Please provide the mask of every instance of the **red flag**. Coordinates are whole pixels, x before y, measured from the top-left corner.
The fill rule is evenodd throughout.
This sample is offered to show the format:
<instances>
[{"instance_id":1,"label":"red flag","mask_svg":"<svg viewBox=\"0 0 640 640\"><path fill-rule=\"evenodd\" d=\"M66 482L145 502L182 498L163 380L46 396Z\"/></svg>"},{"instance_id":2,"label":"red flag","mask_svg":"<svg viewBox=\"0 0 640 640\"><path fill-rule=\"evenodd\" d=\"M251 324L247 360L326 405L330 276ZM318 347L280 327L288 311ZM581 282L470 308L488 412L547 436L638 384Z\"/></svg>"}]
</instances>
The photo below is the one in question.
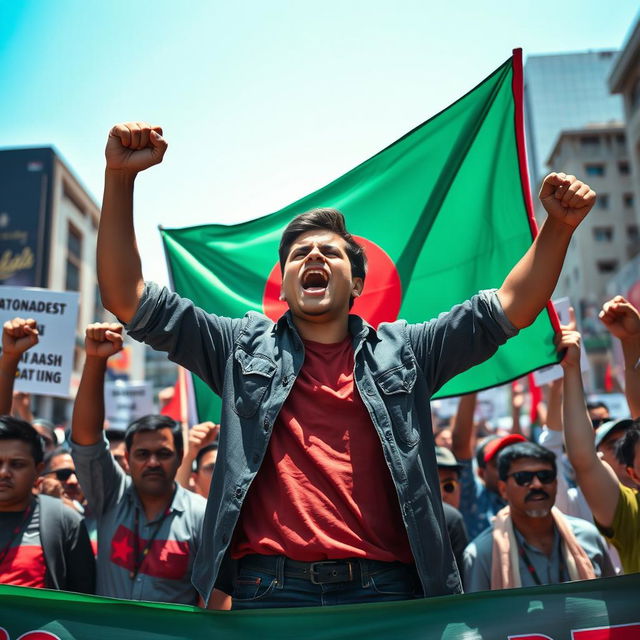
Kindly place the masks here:
<instances>
[{"instance_id":1,"label":"red flag","mask_svg":"<svg viewBox=\"0 0 640 640\"><path fill-rule=\"evenodd\" d=\"M528 379L530 398L530 423L534 424L538 418L538 406L542 399L542 389L536 385L533 373L528 373Z\"/></svg>"},{"instance_id":2,"label":"red flag","mask_svg":"<svg viewBox=\"0 0 640 640\"><path fill-rule=\"evenodd\" d=\"M614 388L614 380L613 375L612 368L610 363L608 363L605 370L604 381L604 388L606 392L613 392Z\"/></svg>"},{"instance_id":3,"label":"red flag","mask_svg":"<svg viewBox=\"0 0 640 640\"><path fill-rule=\"evenodd\" d=\"M185 370L179 366L177 380L174 386L174 392L172 397L169 401L160 411L161 415L166 415L183 424L188 424L188 418L189 414L188 407L186 381Z\"/></svg>"}]
</instances>

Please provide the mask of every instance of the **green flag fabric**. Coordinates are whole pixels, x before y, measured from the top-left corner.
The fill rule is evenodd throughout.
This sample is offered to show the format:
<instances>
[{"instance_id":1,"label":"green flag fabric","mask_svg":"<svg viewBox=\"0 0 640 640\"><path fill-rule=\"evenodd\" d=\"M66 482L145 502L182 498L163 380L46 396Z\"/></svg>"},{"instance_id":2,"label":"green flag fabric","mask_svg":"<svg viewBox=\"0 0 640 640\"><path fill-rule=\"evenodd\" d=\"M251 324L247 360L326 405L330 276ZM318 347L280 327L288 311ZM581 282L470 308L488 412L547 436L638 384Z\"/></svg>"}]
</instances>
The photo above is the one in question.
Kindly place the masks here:
<instances>
[{"instance_id":1,"label":"green flag fabric","mask_svg":"<svg viewBox=\"0 0 640 640\"><path fill-rule=\"evenodd\" d=\"M267 609L233 612L210 612L187 606L132 602L22 587L0 586L0 640L233 640L241 639L270 640L335 640L339 639L394 640L638 640L640 636L640 617L635 600L640 588L640 574L547 586L377 604L289 609Z\"/></svg>"},{"instance_id":2,"label":"green flag fabric","mask_svg":"<svg viewBox=\"0 0 640 640\"><path fill-rule=\"evenodd\" d=\"M294 216L316 207L336 207L345 214L348 229L364 244L370 264L363 293L352 309L373 325L401 318L417 323L433 318L482 289L499 287L506 275L531 244L535 229L527 177L522 110L522 51L516 50L513 57L457 102L338 179L275 213L239 225L209 225L178 229L161 229L171 279L175 290L209 312L237 318L252 310L263 312L275 321L287 308L278 298L281 282L276 252L282 231ZM498 350L492 358L449 381L435 397L452 396L496 386L557 361L552 341L554 330L549 312L544 313L529 327ZM199 419L216 419L220 411L214 394L193 376Z\"/></svg>"}]
</instances>

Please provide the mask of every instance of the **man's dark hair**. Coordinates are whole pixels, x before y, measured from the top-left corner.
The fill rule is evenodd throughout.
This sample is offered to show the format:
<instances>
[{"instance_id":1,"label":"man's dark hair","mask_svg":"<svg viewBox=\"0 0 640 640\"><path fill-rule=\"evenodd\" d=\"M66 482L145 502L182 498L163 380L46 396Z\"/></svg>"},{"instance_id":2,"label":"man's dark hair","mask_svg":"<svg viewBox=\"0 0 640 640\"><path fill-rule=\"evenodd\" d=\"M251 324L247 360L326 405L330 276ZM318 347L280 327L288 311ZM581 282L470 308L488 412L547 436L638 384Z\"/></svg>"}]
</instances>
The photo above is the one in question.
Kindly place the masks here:
<instances>
[{"instance_id":1,"label":"man's dark hair","mask_svg":"<svg viewBox=\"0 0 640 640\"><path fill-rule=\"evenodd\" d=\"M125 431L118 429L106 429L104 433L106 438L109 443L117 443L121 442L125 440Z\"/></svg>"},{"instance_id":2,"label":"man's dark hair","mask_svg":"<svg viewBox=\"0 0 640 640\"><path fill-rule=\"evenodd\" d=\"M364 247L358 244L351 234L347 231L343 214L335 208L316 208L295 217L287 226L283 232L279 247L279 259L281 271L284 271L284 267L292 245L301 234L316 230L326 230L336 234L346 241L346 251L351 265L352 277L359 277L364 281L366 275L367 263ZM353 296L350 303L350 309L354 301Z\"/></svg>"},{"instance_id":3,"label":"man's dark hair","mask_svg":"<svg viewBox=\"0 0 640 640\"><path fill-rule=\"evenodd\" d=\"M44 442L40 435L31 424L23 420L12 417L8 415L0 416L0 441L5 440L19 440L27 443L30 447L33 459L36 465L42 462L44 455Z\"/></svg>"},{"instance_id":4,"label":"man's dark hair","mask_svg":"<svg viewBox=\"0 0 640 640\"><path fill-rule=\"evenodd\" d=\"M69 450L61 446L59 446L54 449L45 453L43 460L45 466L44 467L43 474L48 472L50 469L51 463L53 459L61 455L70 454Z\"/></svg>"},{"instance_id":5,"label":"man's dark hair","mask_svg":"<svg viewBox=\"0 0 640 640\"><path fill-rule=\"evenodd\" d=\"M608 413L609 412L609 408L604 402L600 401L595 401L591 402L587 402L587 410L590 410L598 408L604 408L607 412Z\"/></svg>"},{"instance_id":6,"label":"man's dark hair","mask_svg":"<svg viewBox=\"0 0 640 640\"><path fill-rule=\"evenodd\" d=\"M635 458L636 443L640 441L640 418L633 421L633 425L626 431L623 437L618 440L616 447L616 459L622 464L627 467L633 467Z\"/></svg>"},{"instance_id":7,"label":"man's dark hair","mask_svg":"<svg viewBox=\"0 0 640 640\"><path fill-rule=\"evenodd\" d=\"M218 443L217 441L207 445L199 450L194 462L194 471L197 472L200 470L201 461L205 454L211 451L218 450Z\"/></svg>"},{"instance_id":8,"label":"man's dark hair","mask_svg":"<svg viewBox=\"0 0 640 640\"><path fill-rule=\"evenodd\" d=\"M38 425L46 429L50 436L51 440L54 444L57 444L57 438L54 423L49 420L42 418L36 417L30 423L34 426Z\"/></svg>"},{"instance_id":9,"label":"man's dark hair","mask_svg":"<svg viewBox=\"0 0 640 640\"><path fill-rule=\"evenodd\" d=\"M554 453L548 449L538 444L531 442L520 442L508 446L499 452L497 464L499 477L502 481L506 481L512 464L517 460L525 458L530 458L548 463L552 466L553 470L557 472L556 457Z\"/></svg>"},{"instance_id":10,"label":"man's dark hair","mask_svg":"<svg viewBox=\"0 0 640 640\"><path fill-rule=\"evenodd\" d=\"M489 435L484 438L480 441L476 447L475 454L476 461L478 468L485 469L487 464L484 458L484 451L487 444L492 441L501 437L497 435Z\"/></svg>"},{"instance_id":11,"label":"man's dark hair","mask_svg":"<svg viewBox=\"0 0 640 640\"><path fill-rule=\"evenodd\" d=\"M141 417L130 424L126 429L124 438L127 451L130 451L135 433L151 432L166 428L170 429L172 434L175 448L178 456L182 456L184 449L182 430L180 424L168 416L157 414L152 414Z\"/></svg>"}]
</instances>

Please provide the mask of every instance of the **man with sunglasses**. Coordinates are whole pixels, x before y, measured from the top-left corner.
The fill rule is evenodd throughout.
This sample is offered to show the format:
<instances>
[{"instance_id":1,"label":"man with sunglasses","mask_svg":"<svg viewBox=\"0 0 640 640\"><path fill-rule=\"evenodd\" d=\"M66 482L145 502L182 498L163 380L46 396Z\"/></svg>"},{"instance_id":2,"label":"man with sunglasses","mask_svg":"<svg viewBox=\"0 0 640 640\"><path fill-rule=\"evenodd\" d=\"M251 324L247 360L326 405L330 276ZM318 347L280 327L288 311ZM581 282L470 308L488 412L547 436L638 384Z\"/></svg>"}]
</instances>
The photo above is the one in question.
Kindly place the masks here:
<instances>
[{"instance_id":1,"label":"man with sunglasses","mask_svg":"<svg viewBox=\"0 0 640 640\"><path fill-rule=\"evenodd\" d=\"M52 451L45 454L44 463L44 469L40 475L39 487L41 493L61 498L67 501L70 506L83 514L86 501L78 480L74 462L69 452L60 446Z\"/></svg>"},{"instance_id":2,"label":"man with sunglasses","mask_svg":"<svg viewBox=\"0 0 640 640\"><path fill-rule=\"evenodd\" d=\"M486 530L471 542L464 553L464 585L467 592L560 583L580 579L613 576L615 572L603 542L594 525L583 520L563 515L554 505L557 487L557 471L555 454L541 446L530 442L520 442L509 446L502 450L498 458L499 490L508 505L497 514L491 529Z\"/></svg>"}]
</instances>

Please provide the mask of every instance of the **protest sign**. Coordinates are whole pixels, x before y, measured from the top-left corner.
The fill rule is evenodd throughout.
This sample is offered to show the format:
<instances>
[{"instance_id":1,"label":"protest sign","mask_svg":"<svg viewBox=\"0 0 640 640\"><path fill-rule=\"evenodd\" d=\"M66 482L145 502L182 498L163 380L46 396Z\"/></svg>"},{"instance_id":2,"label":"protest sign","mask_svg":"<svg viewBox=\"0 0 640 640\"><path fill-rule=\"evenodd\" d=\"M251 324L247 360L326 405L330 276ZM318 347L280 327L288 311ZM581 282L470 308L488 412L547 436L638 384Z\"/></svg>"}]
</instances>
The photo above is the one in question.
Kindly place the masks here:
<instances>
[{"instance_id":1,"label":"protest sign","mask_svg":"<svg viewBox=\"0 0 640 640\"><path fill-rule=\"evenodd\" d=\"M125 430L131 422L143 416L155 413L153 402L153 392L150 382L131 382L118 381L105 383L105 413L109 428L117 430Z\"/></svg>"},{"instance_id":2,"label":"protest sign","mask_svg":"<svg viewBox=\"0 0 640 640\"><path fill-rule=\"evenodd\" d=\"M534 372L534 378L535 384L539 387L548 384L557 379L563 378L563 368L558 364L554 364L540 369ZM569 323L570 319L569 311L570 305L571 307L569 298L565 297L552 302L555 308L559 318L561 325L565 325ZM584 373L590 370L589 362L583 343L581 346L581 371Z\"/></svg>"},{"instance_id":3,"label":"protest sign","mask_svg":"<svg viewBox=\"0 0 640 640\"><path fill-rule=\"evenodd\" d=\"M64 397L69 397L70 378L73 367L75 338L77 325L79 292L52 291L47 289L12 287L1 286L0 291L0 320L1 324L16 317L35 319L39 334L39 341L37 345L25 352L19 365L14 387L15 390L34 394Z\"/></svg>"}]
</instances>

